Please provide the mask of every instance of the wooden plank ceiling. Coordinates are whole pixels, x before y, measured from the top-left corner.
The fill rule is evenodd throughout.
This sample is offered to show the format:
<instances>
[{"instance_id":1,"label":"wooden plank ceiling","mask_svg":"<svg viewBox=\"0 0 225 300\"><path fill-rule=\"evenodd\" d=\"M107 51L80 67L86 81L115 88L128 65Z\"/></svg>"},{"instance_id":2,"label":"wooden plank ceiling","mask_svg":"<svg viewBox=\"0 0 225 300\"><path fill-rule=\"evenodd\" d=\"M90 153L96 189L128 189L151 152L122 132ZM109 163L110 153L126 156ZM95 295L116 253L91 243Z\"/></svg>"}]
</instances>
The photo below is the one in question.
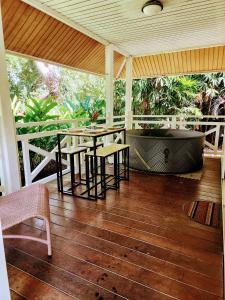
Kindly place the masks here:
<instances>
[{"instance_id":1,"label":"wooden plank ceiling","mask_svg":"<svg viewBox=\"0 0 225 300\"><path fill-rule=\"evenodd\" d=\"M19 0L1 0L2 7L3 23L4 36L6 49L15 52L22 54L27 55L61 64L67 66L94 73L101 74L105 74L105 47L101 44L93 39L74 29L23 2ZM123 56L119 53L115 53L115 75L117 74L123 60Z\"/></svg>"},{"instance_id":2,"label":"wooden plank ceiling","mask_svg":"<svg viewBox=\"0 0 225 300\"><path fill-rule=\"evenodd\" d=\"M90 31L96 35L118 46L132 55L138 56L177 51L183 49L201 48L211 46L216 46L225 44L225 0L160 0L164 7L163 11L153 16L145 16L142 12L142 6L148 0L90 0L86 1L80 0L36 0L35 3L39 3L46 10L50 9L59 14L63 18L77 23ZM32 0L23 0L27 2Z\"/></svg>"},{"instance_id":3,"label":"wooden plank ceiling","mask_svg":"<svg viewBox=\"0 0 225 300\"><path fill-rule=\"evenodd\" d=\"M203 44L217 43L225 45L225 35L220 33L222 28L225 32L225 0L163 0L164 8L161 14L153 17L142 17L139 7L145 1L129 0L120 1L114 0L103 1L97 0L82 1L78 0L36 0L47 8L45 13L19 0L2 0L3 27L6 49L18 53L57 63L74 68L98 74L105 74L105 46L99 42L47 14L49 8L63 15L62 20L66 18L90 29L97 35L128 51L131 55L136 54L133 60L133 74L134 78L216 71L225 71L224 46L207 47L201 48ZM114 61L115 65L115 78L119 74L125 57L115 51ZM202 49L177 51L184 47L190 48L195 45ZM126 14L125 4L129 4L130 16ZM122 70L121 77L125 77L125 70ZM145 56L141 53L148 52L149 56ZM156 54L159 49L161 54ZM212 14L214 19L211 23ZM177 48L176 52L172 51Z\"/></svg>"},{"instance_id":4,"label":"wooden plank ceiling","mask_svg":"<svg viewBox=\"0 0 225 300\"><path fill-rule=\"evenodd\" d=\"M154 55L138 57L133 57L133 77L135 78L160 76L169 75L186 74L211 72L216 72L225 71L225 46L214 47L184 51L165 53ZM125 78L125 70L123 70L121 74L121 78Z\"/></svg>"}]
</instances>

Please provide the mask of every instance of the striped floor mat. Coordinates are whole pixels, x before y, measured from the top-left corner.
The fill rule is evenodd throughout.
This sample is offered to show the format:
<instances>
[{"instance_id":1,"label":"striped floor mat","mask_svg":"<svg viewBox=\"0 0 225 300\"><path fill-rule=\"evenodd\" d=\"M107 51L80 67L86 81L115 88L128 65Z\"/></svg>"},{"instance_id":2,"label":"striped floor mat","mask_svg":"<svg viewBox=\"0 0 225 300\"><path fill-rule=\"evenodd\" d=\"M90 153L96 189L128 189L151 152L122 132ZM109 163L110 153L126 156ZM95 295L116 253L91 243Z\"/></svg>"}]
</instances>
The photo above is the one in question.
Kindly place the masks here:
<instances>
[{"instance_id":1,"label":"striped floor mat","mask_svg":"<svg viewBox=\"0 0 225 300\"><path fill-rule=\"evenodd\" d=\"M192 219L197 222L206 225L210 226L217 227L220 225L221 211L221 205L217 203L210 202L204 201L194 201L185 205L184 208L185 213Z\"/></svg>"}]
</instances>

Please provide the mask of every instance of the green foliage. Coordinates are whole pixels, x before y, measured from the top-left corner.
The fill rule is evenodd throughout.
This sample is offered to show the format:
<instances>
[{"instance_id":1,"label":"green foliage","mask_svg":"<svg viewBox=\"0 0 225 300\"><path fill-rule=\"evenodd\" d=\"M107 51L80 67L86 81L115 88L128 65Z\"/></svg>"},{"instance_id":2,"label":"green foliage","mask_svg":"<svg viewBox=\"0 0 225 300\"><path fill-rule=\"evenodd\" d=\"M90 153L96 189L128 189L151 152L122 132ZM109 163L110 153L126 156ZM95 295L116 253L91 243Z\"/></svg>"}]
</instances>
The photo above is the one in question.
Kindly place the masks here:
<instances>
[{"instance_id":1,"label":"green foliage","mask_svg":"<svg viewBox=\"0 0 225 300\"><path fill-rule=\"evenodd\" d=\"M39 88L40 80L40 76L33 60L29 60L24 58L18 57L11 55L6 56L7 59L8 75L10 86L10 91L11 99L14 99L15 97L24 101L28 98L35 96L35 95Z\"/></svg>"},{"instance_id":2,"label":"green foliage","mask_svg":"<svg viewBox=\"0 0 225 300\"><path fill-rule=\"evenodd\" d=\"M179 111L185 107L194 106L194 101L197 89L197 82L190 77L161 77L155 78L134 80L133 89L133 98L134 96L133 107L136 114L176 114L181 112Z\"/></svg>"},{"instance_id":3,"label":"green foliage","mask_svg":"<svg viewBox=\"0 0 225 300\"><path fill-rule=\"evenodd\" d=\"M57 119L60 117L53 112L57 106L57 103L53 101L52 97L45 99L28 99L25 105L26 109L24 115L16 115L16 120L22 123L33 122L48 121ZM58 125L53 124L51 125L41 125L30 127L22 128L18 128L17 131L18 134L23 134L32 133L50 130L65 129L70 125ZM52 150L56 144L56 136L47 137L38 139L34 139L31 143L36 146L44 149L48 151ZM39 160L38 156L33 154L33 159Z\"/></svg>"},{"instance_id":4,"label":"green foliage","mask_svg":"<svg viewBox=\"0 0 225 300\"><path fill-rule=\"evenodd\" d=\"M52 113L55 107L56 109L57 105L58 104L53 101L52 97L50 97L46 99L36 99L32 98L28 99L27 100L25 104L25 110L23 114L16 114L15 118L17 122L25 123L30 122L36 122L52 120L59 118L59 116L57 115ZM50 130L52 129L51 125L46 125L48 126L36 126L28 128L22 128L18 129L18 133L21 134L36 132L37 131ZM19 100L17 105L16 103L15 106L14 113L16 113L15 109L17 108L15 107L20 107L19 103L21 102Z\"/></svg>"},{"instance_id":5,"label":"green foliage","mask_svg":"<svg viewBox=\"0 0 225 300\"><path fill-rule=\"evenodd\" d=\"M124 115L125 113L125 81L123 80L117 80L113 83L115 84L114 95L114 115L117 116Z\"/></svg>"},{"instance_id":6,"label":"green foliage","mask_svg":"<svg viewBox=\"0 0 225 300\"><path fill-rule=\"evenodd\" d=\"M86 118L92 116L95 111L101 112L101 116L105 116L105 78L75 71L10 55L7 55L9 83L10 83L10 93L12 101L12 107L16 122L36 122L60 119L69 119ZM223 73L204 74L181 76L162 77L143 79L137 79L133 80L133 110L134 114L145 115L151 114L155 115L176 114L200 116L202 114L225 114L224 106L225 100L225 77ZM125 114L125 80L116 80L114 92L114 115L119 116ZM20 134L24 134L47 130L55 130L69 127L69 124L59 125L35 126L28 128L21 128L16 130ZM32 143L37 146L49 151L56 145L56 136L32 140ZM31 161L33 169L42 159L40 156L33 153ZM88 125L90 122L84 122L79 125Z\"/></svg>"},{"instance_id":7,"label":"green foliage","mask_svg":"<svg viewBox=\"0 0 225 300\"><path fill-rule=\"evenodd\" d=\"M26 108L26 113L23 118L23 122L37 122L42 121L53 120L59 117L58 115L50 114L51 112L57 105L58 104L53 101L52 96L48 98L43 100L44 99L28 99L25 104Z\"/></svg>"},{"instance_id":8,"label":"green foliage","mask_svg":"<svg viewBox=\"0 0 225 300\"><path fill-rule=\"evenodd\" d=\"M208 74L162 77L143 79L137 79L133 80L133 108L134 114L146 115L151 114L155 115L176 114L192 114L198 116L202 114L215 114L223 112L224 114L223 103L220 98L225 99L225 77L223 73L212 73ZM114 103L116 110L118 116L120 113L118 107L120 107L123 112L125 103L124 98L125 88L124 81L120 80L120 82L116 84Z\"/></svg>"}]
</instances>

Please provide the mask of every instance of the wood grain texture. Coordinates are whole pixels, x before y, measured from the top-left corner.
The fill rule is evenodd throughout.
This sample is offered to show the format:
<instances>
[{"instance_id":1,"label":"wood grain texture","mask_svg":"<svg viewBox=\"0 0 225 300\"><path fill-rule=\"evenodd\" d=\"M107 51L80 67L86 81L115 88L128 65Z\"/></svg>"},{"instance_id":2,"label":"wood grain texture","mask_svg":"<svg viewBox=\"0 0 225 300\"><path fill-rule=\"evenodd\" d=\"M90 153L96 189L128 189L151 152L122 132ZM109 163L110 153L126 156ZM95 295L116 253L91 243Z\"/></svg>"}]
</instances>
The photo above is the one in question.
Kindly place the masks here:
<instances>
[{"instance_id":1,"label":"wood grain texture","mask_svg":"<svg viewBox=\"0 0 225 300\"><path fill-rule=\"evenodd\" d=\"M164 53L155 55L138 57L133 57L133 78L161 76L175 75L184 74L203 73L208 72L221 72L225 70L225 46L220 46L216 47L206 48L201 49L189 50L177 52ZM121 78L125 78L125 70L122 70L121 74Z\"/></svg>"},{"instance_id":2,"label":"wood grain texture","mask_svg":"<svg viewBox=\"0 0 225 300\"><path fill-rule=\"evenodd\" d=\"M19 0L1 0L3 20L3 25L5 44L6 49L20 54L32 56L41 59L53 62L74 68L98 74L105 74L105 47L101 44L93 39L68 26L63 23L32 7ZM115 76L116 76L120 68L124 58L121 54L115 52L114 59Z\"/></svg>"},{"instance_id":3,"label":"wood grain texture","mask_svg":"<svg viewBox=\"0 0 225 300\"><path fill-rule=\"evenodd\" d=\"M220 160L206 159L203 175L200 181L169 176L147 175L136 172L131 172L130 181L121 183L120 191L109 191L106 201L93 202L67 196L62 196L56 192L56 182L49 183L53 257L48 259L45 246L31 241L7 240L5 243L10 285L11 289L20 296L30 299L37 299L33 296L38 289L43 299L74 299L145 299L222 300L223 296L222 233L220 228L213 228L194 222L187 217L183 211L183 205L189 201L210 199L216 202L220 202ZM40 219L33 219L11 229L13 233L31 234L42 238L45 234L43 223Z\"/></svg>"}]
</instances>

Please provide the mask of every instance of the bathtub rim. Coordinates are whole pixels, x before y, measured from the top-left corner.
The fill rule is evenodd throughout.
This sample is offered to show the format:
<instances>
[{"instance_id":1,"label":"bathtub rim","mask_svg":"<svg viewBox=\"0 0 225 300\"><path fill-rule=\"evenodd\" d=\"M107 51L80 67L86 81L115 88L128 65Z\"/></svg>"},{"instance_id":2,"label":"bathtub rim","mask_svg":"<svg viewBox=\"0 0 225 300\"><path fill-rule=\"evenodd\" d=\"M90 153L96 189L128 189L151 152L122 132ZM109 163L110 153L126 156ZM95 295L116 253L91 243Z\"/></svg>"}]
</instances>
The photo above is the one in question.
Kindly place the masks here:
<instances>
[{"instance_id":1,"label":"bathtub rim","mask_svg":"<svg viewBox=\"0 0 225 300\"><path fill-rule=\"evenodd\" d=\"M128 129L130 130L126 130L126 136L129 137L146 139L165 140L181 140L196 139L205 138L205 133L200 132L192 130L184 129ZM174 137L152 136L144 136L133 134L130 132L135 130L139 131L140 130L144 131L145 130L153 130L151 131L158 130L166 131L179 132L188 132L193 134L194 132L194 135L190 136L179 137L173 136Z\"/></svg>"}]
</instances>

